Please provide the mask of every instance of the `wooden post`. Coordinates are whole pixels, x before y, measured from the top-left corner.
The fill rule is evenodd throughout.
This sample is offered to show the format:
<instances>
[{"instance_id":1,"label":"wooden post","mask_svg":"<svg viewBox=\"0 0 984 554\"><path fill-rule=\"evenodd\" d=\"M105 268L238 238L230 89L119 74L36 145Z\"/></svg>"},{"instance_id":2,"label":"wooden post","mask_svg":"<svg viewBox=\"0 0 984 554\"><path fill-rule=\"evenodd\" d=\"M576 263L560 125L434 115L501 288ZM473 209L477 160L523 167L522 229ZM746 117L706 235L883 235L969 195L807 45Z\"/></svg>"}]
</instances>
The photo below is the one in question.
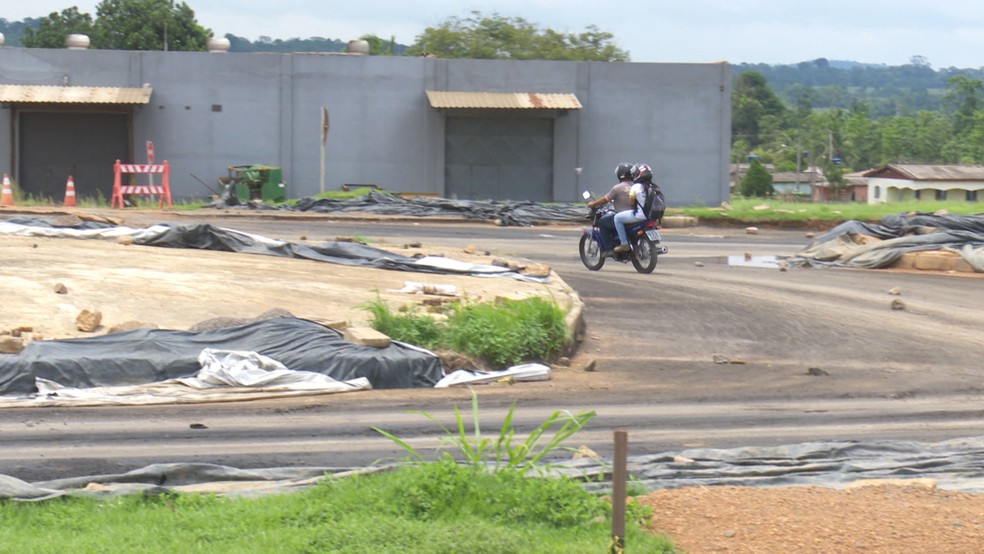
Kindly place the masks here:
<instances>
[{"instance_id":1,"label":"wooden post","mask_svg":"<svg viewBox=\"0 0 984 554\"><path fill-rule=\"evenodd\" d=\"M625 550L624 538L625 534L627 464L627 431L614 431L614 450L612 488L612 538L609 553L614 554L622 554Z\"/></svg>"}]
</instances>

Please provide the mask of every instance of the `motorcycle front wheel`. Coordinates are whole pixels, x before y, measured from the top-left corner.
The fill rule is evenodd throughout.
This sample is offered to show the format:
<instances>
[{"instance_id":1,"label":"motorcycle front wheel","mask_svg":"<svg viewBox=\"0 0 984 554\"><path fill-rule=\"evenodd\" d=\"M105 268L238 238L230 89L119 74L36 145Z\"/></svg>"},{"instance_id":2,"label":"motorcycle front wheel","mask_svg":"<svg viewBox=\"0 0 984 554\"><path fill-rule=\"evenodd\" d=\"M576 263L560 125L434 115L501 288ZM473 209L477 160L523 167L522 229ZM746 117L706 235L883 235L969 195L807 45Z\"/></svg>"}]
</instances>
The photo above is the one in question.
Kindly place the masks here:
<instances>
[{"instance_id":1,"label":"motorcycle front wheel","mask_svg":"<svg viewBox=\"0 0 984 554\"><path fill-rule=\"evenodd\" d=\"M579 252L581 261L588 270L595 271L601 269L606 259L603 257L600 244L587 234L583 234L579 244Z\"/></svg>"},{"instance_id":2,"label":"motorcycle front wheel","mask_svg":"<svg viewBox=\"0 0 984 554\"><path fill-rule=\"evenodd\" d=\"M658 258L657 249L653 242L646 237L642 237L637 242L631 256L631 260L632 264L639 273L648 274L653 272L657 264Z\"/></svg>"}]
</instances>

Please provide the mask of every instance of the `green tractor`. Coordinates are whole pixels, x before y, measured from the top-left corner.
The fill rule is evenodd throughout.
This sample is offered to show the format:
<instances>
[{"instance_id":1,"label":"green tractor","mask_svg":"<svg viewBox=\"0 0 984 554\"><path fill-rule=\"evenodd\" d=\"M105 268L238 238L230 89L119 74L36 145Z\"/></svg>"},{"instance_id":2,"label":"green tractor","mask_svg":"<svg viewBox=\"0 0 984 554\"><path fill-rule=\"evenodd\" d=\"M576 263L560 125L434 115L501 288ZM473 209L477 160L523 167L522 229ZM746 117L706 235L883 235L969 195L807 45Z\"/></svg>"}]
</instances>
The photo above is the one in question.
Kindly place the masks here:
<instances>
[{"instance_id":1,"label":"green tractor","mask_svg":"<svg viewBox=\"0 0 984 554\"><path fill-rule=\"evenodd\" d=\"M219 183L224 186L223 196L233 197L241 203L246 203L252 201L259 201L272 203L283 202L286 198L286 185L282 178L282 171L280 167L262 164L228 166L229 176L219 178Z\"/></svg>"}]
</instances>

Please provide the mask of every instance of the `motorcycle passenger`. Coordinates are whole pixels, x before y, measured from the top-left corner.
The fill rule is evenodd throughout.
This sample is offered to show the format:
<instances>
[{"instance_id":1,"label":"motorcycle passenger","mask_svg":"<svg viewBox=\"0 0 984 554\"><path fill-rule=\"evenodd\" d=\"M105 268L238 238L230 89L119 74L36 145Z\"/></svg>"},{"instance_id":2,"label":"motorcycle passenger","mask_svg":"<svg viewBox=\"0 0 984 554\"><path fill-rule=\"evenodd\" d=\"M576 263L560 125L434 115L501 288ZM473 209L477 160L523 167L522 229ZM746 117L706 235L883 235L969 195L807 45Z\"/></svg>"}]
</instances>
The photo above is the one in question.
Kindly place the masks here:
<instances>
[{"instance_id":1,"label":"motorcycle passenger","mask_svg":"<svg viewBox=\"0 0 984 554\"><path fill-rule=\"evenodd\" d=\"M630 189L629 196L632 203L632 208L616 213L614 217L614 224L621 244L613 250L618 253L629 251L630 247L625 229L626 225L647 220L642 210L646 200L646 190L653 177L651 168L646 164L636 164L632 170L632 176L633 184Z\"/></svg>"},{"instance_id":2,"label":"motorcycle passenger","mask_svg":"<svg viewBox=\"0 0 984 554\"><path fill-rule=\"evenodd\" d=\"M619 181L606 195L586 204L590 209L608 202L612 202L615 212L609 213L601 217L598 223L601 230L602 241L604 246L603 251L611 250L610 244L614 241L615 229L614 221L615 213L632 209L633 203L629 196L629 192L632 185L632 171L633 165L626 162L617 165L615 172L616 177Z\"/></svg>"}]
</instances>

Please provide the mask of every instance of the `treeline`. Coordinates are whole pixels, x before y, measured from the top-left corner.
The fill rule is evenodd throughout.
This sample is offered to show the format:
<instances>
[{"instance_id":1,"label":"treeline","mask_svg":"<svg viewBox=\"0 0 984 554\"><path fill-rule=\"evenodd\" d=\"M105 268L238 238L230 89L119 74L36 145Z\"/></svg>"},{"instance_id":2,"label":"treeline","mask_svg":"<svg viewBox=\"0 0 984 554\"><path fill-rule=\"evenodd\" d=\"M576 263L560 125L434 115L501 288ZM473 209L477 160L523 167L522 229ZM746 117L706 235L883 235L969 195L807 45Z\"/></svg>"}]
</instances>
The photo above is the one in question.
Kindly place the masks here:
<instances>
[{"instance_id":1,"label":"treeline","mask_svg":"<svg viewBox=\"0 0 984 554\"><path fill-rule=\"evenodd\" d=\"M29 27L36 29L40 23L40 19L30 18L26 18L21 21L9 21L4 18L0 18L0 31L4 36L4 45L7 46L17 47L22 45L21 40L24 35L25 29Z\"/></svg>"},{"instance_id":2,"label":"treeline","mask_svg":"<svg viewBox=\"0 0 984 554\"><path fill-rule=\"evenodd\" d=\"M344 52L347 46L347 41L317 37L313 37L305 39L295 38L284 40L261 36L255 41L251 41L246 38L227 33L224 37L230 41L230 52ZM379 54L403 55L408 47L393 41L385 41L372 35L367 35L360 38L368 41L372 50L380 50Z\"/></svg>"},{"instance_id":3,"label":"treeline","mask_svg":"<svg viewBox=\"0 0 984 554\"><path fill-rule=\"evenodd\" d=\"M821 58L792 65L736 64L731 67L735 75L749 71L757 72L766 79L775 93L789 105L794 106L805 102L818 109L833 108L849 108L854 102L865 102L872 116L903 115L919 110L939 110L949 79L957 75L964 75L974 79L984 79L984 68L949 68L934 70L925 58L916 55L905 65L891 66L843 61L833 61Z\"/></svg>"},{"instance_id":4,"label":"treeline","mask_svg":"<svg viewBox=\"0 0 984 554\"><path fill-rule=\"evenodd\" d=\"M749 156L757 157L762 163L773 163L778 171L792 171L818 165L827 172L828 180L837 183L842 173L869 169L891 163L930 164L984 164L984 81L959 72L947 78L939 92L937 109L914 109L903 113L873 114L871 102L855 97L847 108L814 105L812 96L801 97L794 102L787 101L774 91L764 74L747 70L736 75L732 98L732 162L744 162Z\"/></svg>"}]
</instances>

